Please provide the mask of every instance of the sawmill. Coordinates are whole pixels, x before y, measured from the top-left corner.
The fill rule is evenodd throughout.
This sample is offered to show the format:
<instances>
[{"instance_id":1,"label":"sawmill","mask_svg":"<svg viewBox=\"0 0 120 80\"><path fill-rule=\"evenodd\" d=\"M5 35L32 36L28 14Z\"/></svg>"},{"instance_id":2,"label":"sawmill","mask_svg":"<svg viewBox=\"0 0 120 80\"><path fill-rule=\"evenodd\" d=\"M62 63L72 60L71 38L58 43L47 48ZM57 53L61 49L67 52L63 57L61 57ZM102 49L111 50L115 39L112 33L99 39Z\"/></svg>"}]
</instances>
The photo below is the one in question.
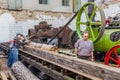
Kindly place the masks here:
<instances>
[{"instance_id":1,"label":"sawmill","mask_svg":"<svg viewBox=\"0 0 120 80\"><path fill-rule=\"evenodd\" d=\"M34 27L28 29L26 33L28 34L26 35L28 36L22 38L14 37L12 40L0 42L0 80L120 80L120 26L120 13L115 14L114 16L110 16L106 17L106 14L104 9L97 4L96 5L95 0L89 0L80 6L78 10L74 12L67 22L66 20L65 25L56 25L59 27L55 27L47 21L46 20L42 20L37 24L33 25ZM93 53L94 59L94 61L90 60L83 59L78 57L75 52L75 45L77 41L83 39L83 35L86 31L89 35L89 40L93 43L94 49ZM75 21L75 30L71 29L69 26L74 19ZM23 36L24 35L18 33L16 36L21 35L19 36ZM119 0L115 0L116 2L118 1L119 3ZM24 41L26 38L26 42L24 42ZM71 2L74 3L74 0ZM74 4L71 6L74 7ZM24 38L24 40L22 41L23 38ZM9 62L14 61L11 63ZM105 0L100 0L103 1ZM30 16L31 18L31 13Z\"/></svg>"}]
</instances>

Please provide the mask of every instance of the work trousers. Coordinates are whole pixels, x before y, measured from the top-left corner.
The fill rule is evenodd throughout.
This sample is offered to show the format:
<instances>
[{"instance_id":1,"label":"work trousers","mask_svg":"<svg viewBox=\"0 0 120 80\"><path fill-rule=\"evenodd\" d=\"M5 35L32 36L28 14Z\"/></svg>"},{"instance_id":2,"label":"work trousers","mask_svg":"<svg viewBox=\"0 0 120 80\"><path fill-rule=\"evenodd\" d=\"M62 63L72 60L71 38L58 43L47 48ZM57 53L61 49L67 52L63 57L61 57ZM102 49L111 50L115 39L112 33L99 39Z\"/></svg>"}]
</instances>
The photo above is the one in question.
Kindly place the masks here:
<instances>
[{"instance_id":1,"label":"work trousers","mask_svg":"<svg viewBox=\"0 0 120 80\"><path fill-rule=\"evenodd\" d=\"M78 56L80 55L76 56L81 59L90 60L91 59L90 56Z\"/></svg>"},{"instance_id":2,"label":"work trousers","mask_svg":"<svg viewBox=\"0 0 120 80\"><path fill-rule=\"evenodd\" d=\"M18 62L18 49L14 47L13 47L11 48L10 49L8 59L8 67L11 67L17 60Z\"/></svg>"}]
</instances>

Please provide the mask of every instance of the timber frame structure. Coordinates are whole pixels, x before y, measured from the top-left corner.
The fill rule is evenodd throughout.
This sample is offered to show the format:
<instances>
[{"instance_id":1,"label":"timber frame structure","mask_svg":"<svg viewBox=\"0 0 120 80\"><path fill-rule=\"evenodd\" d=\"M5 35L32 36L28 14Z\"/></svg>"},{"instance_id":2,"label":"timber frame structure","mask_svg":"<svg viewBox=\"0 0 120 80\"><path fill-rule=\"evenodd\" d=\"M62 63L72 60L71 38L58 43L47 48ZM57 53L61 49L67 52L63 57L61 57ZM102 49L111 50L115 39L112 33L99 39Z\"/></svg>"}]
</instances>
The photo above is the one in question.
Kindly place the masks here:
<instances>
[{"instance_id":1,"label":"timber frame structure","mask_svg":"<svg viewBox=\"0 0 120 80\"><path fill-rule=\"evenodd\" d=\"M59 54L55 52L47 51L42 50L38 48L34 48L30 46L24 46L24 48L23 49L19 49L19 53L20 53L19 55L21 59L22 62L25 62L41 71L42 71L46 74L53 78L54 80L58 79L56 80L78 80L82 78L84 80L115 80L119 80L120 78L119 73L120 75L120 69L118 68L117 68L110 66L105 65L100 63L88 61L80 59L77 59L76 57L64 55L65 54ZM8 49L8 45L7 47L8 44L0 44L0 47L5 51L9 50Z\"/></svg>"}]
</instances>

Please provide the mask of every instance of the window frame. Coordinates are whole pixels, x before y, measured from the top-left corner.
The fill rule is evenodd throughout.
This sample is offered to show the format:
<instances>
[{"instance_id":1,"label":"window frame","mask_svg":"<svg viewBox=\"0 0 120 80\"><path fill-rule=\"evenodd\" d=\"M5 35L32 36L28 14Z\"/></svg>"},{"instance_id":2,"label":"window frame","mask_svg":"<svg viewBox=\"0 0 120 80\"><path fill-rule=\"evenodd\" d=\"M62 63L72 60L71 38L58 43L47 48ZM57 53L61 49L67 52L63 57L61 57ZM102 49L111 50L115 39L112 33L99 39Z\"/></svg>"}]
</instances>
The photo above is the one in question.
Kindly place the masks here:
<instances>
[{"instance_id":1,"label":"window frame","mask_svg":"<svg viewBox=\"0 0 120 80\"><path fill-rule=\"evenodd\" d=\"M71 1L69 0L62 0L62 6L70 6L69 2Z\"/></svg>"},{"instance_id":2,"label":"window frame","mask_svg":"<svg viewBox=\"0 0 120 80\"><path fill-rule=\"evenodd\" d=\"M47 5L48 4L48 0L39 0L39 4L42 4Z\"/></svg>"}]
</instances>

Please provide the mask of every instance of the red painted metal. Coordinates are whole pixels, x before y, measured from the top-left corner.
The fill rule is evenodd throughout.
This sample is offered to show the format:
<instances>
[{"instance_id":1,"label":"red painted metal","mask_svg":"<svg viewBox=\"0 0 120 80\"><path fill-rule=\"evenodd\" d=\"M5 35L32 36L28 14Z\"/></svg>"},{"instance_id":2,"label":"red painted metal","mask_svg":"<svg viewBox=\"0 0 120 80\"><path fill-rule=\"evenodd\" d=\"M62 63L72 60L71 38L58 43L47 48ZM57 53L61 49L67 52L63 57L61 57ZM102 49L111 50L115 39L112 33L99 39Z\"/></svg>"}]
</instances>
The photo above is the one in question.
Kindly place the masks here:
<instances>
[{"instance_id":1,"label":"red painted metal","mask_svg":"<svg viewBox=\"0 0 120 80\"><path fill-rule=\"evenodd\" d=\"M17 40L10 40L7 42L15 42Z\"/></svg>"},{"instance_id":2,"label":"red painted metal","mask_svg":"<svg viewBox=\"0 0 120 80\"><path fill-rule=\"evenodd\" d=\"M119 48L120 48L120 45L115 45L117 46L112 47L106 54L104 61L104 64L109 65L109 62L110 60L117 64L120 69L120 59L118 54L116 50ZM113 53L115 56L114 58L112 55Z\"/></svg>"}]
</instances>

